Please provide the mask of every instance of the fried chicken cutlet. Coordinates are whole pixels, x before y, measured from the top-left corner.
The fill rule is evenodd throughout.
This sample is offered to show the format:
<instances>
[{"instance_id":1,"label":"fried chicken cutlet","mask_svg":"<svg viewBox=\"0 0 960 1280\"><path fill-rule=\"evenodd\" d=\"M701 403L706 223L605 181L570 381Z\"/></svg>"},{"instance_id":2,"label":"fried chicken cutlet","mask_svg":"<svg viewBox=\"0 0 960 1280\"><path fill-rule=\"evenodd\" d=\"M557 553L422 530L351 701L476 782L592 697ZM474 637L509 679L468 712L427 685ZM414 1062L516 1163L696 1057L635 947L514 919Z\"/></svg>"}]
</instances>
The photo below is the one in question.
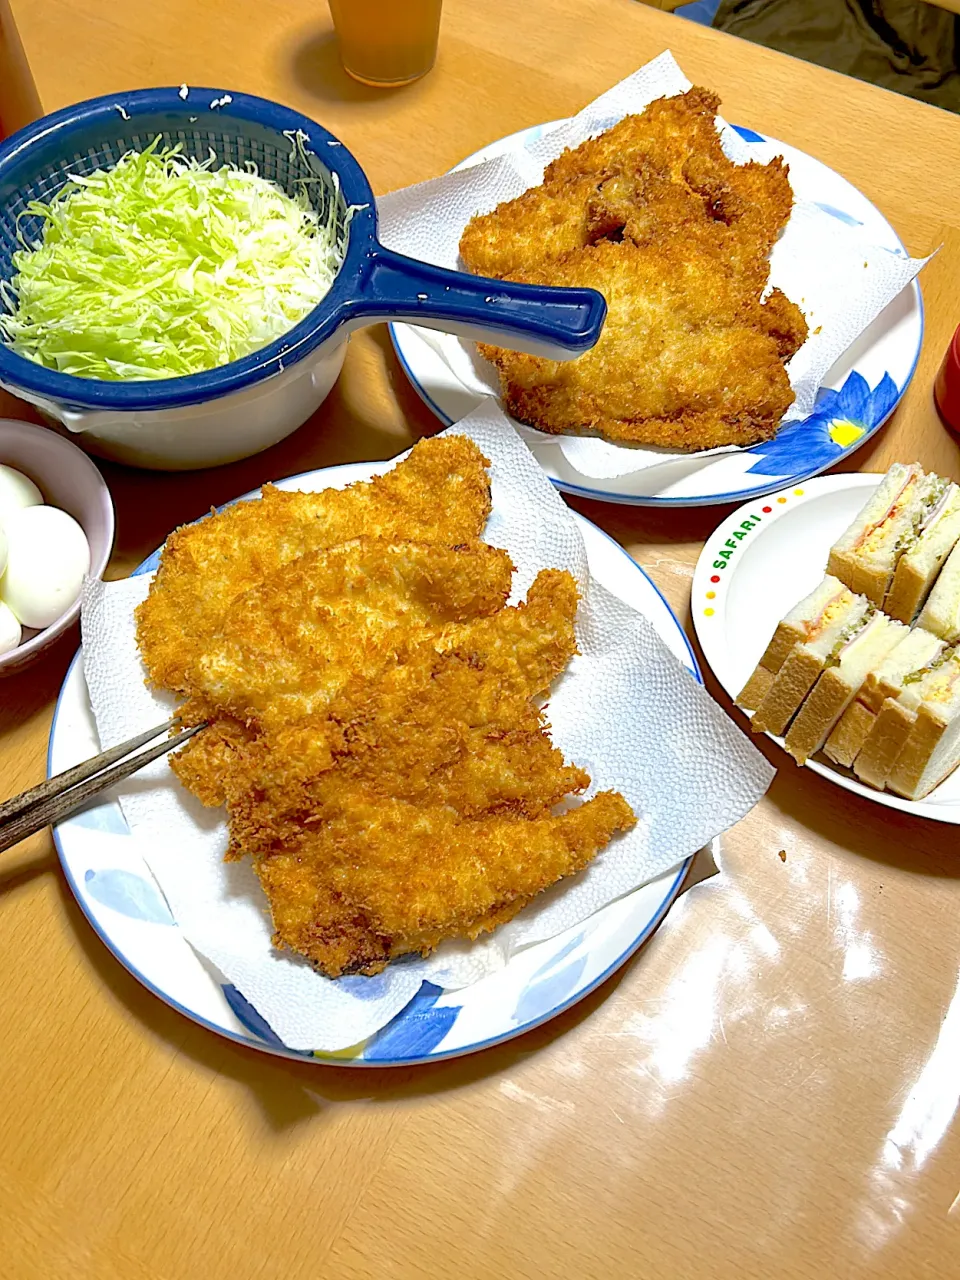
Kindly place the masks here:
<instances>
[{"instance_id":1,"label":"fried chicken cutlet","mask_svg":"<svg viewBox=\"0 0 960 1280\"><path fill-rule=\"evenodd\" d=\"M190 692L189 670L213 642L229 609L243 592L269 578L284 565L310 551L336 546L362 535L456 545L480 536L490 511L490 491L485 459L474 443L463 436L447 435L415 444L409 455L384 475L337 490L308 493L283 491L267 484L259 500L239 502L192 525L184 526L167 539L148 599L137 610L137 641L152 683L181 694Z\"/></svg>"},{"instance_id":2,"label":"fried chicken cutlet","mask_svg":"<svg viewBox=\"0 0 960 1280\"><path fill-rule=\"evenodd\" d=\"M159 654L150 674L161 672L186 701L180 712L185 722L210 722L171 762L177 776L204 804L227 806L230 857L250 856L273 913L275 946L297 951L327 975L376 972L397 955L428 952L446 937L472 938L510 918L543 889L586 865L635 815L621 796L603 792L574 809L558 812L590 785L589 775L551 743L544 711L535 702L576 652L577 589L568 572L542 570L519 606L506 607L513 570L507 554L476 540L490 506L483 458L466 486L470 460L446 453L437 439L418 447L417 477L405 476L406 497L395 504L369 502L371 486L357 486L360 509L330 509L321 493L281 528L282 545L271 545L269 503L249 503L238 530L217 516L201 523L213 536L182 540L165 581L161 567L146 604L159 597L163 607L141 616L141 644ZM457 510L440 511L422 495L419 479L432 472L441 499L452 497ZM319 524L352 536L334 545L322 545L306 511ZM179 603L187 618L182 635L163 635ZM355 533L355 523L365 518L373 531ZM445 461L460 468L452 476L440 469Z\"/></svg>"},{"instance_id":3,"label":"fried chicken cutlet","mask_svg":"<svg viewBox=\"0 0 960 1280\"><path fill-rule=\"evenodd\" d=\"M590 286L601 290L608 302L607 322L596 345L574 361L558 362L484 345L479 350L499 368L506 407L515 418L555 434L576 428L617 442L659 445L686 451L732 444L746 446L769 437L794 399L781 354L799 334L781 335L785 316L781 296L764 304L746 294L723 268L714 271L709 258L689 253L678 243L647 246L601 241L564 259L514 275L531 283Z\"/></svg>"},{"instance_id":4,"label":"fried chicken cutlet","mask_svg":"<svg viewBox=\"0 0 960 1280\"><path fill-rule=\"evenodd\" d=\"M375 972L398 954L429 951L446 937L474 937L511 917L540 891L586 865L617 831L633 825L634 817L624 798L607 792L560 816L551 810L590 783L587 773L564 761L531 697L546 688L576 650L573 629L577 593L568 574L548 570L537 577L524 604L455 628L456 637L420 645L405 663L386 669L377 681L355 681L332 702L325 725L315 721L284 733L263 735L246 750L247 776L229 799L232 856L250 854L273 911L276 944L306 955L324 973ZM327 735L329 767L305 768L303 761L321 756L297 749L290 739L297 734Z\"/></svg>"},{"instance_id":5,"label":"fried chicken cutlet","mask_svg":"<svg viewBox=\"0 0 960 1280\"><path fill-rule=\"evenodd\" d=\"M380 972L390 960L412 952L427 954L447 937L475 938L512 918L543 889L584 868L615 834L635 824L633 812L621 796L606 791L563 815L524 821L507 817L469 822L438 806L425 809L399 801L353 795L350 809L317 829L303 828L291 849L255 861L256 873L269 899L276 929L275 943L306 956L326 975Z\"/></svg>"},{"instance_id":6,"label":"fried chicken cutlet","mask_svg":"<svg viewBox=\"0 0 960 1280\"><path fill-rule=\"evenodd\" d=\"M712 238L712 243L751 253L766 277L766 258L789 216L793 200L786 167L780 157L768 164L735 165L724 155L715 123L720 98L706 89L695 87L685 94L656 100L641 114L629 115L601 135L563 153L546 167L542 184L472 220L465 229L459 247L464 261L474 273L505 278L534 264L552 261L604 238L628 238L638 245L657 235L665 222Z\"/></svg>"},{"instance_id":7,"label":"fried chicken cutlet","mask_svg":"<svg viewBox=\"0 0 960 1280\"><path fill-rule=\"evenodd\" d=\"M318 711L352 675L374 675L389 654L398 661L405 645L447 625L502 610L510 592L513 566L507 553L474 539L456 547L364 536L332 548L311 552L281 567L267 579L238 596L223 619L219 633L184 667L187 692L240 718L283 724Z\"/></svg>"},{"instance_id":8,"label":"fried chicken cutlet","mask_svg":"<svg viewBox=\"0 0 960 1280\"><path fill-rule=\"evenodd\" d=\"M539 714L529 699L546 690L576 652L574 625L578 594L569 573L546 569L537 576L524 602L488 617L444 628L403 655L403 661L384 662L350 678L322 712L252 724L208 703L185 718L190 722L214 720L212 728L193 738L170 762L185 786L207 805L237 807L252 790L262 797L266 807L287 819L307 810L301 789L338 761L374 760L377 778L389 781L390 793L409 799L423 798L438 785L438 772L454 758L487 773L486 808L496 808L502 801L490 799L492 786L511 791L508 777L490 777L489 762L470 755L471 733L483 739L513 733L506 755L520 748L519 730L540 732ZM545 804L551 805L581 784L570 783ZM231 844L233 854L256 851L249 839L241 846ZM451 708L457 708L456 728L451 728ZM485 806L476 800L471 811L479 814Z\"/></svg>"},{"instance_id":9,"label":"fried chicken cutlet","mask_svg":"<svg viewBox=\"0 0 960 1280\"><path fill-rule=\"evenodd\" d=\"M596 287L608 300L608 317L598 345L575 360L556 362L482 345L479 350L498 367L505 404L517 419L548 432L598 434L617 443L659 445L686 452L728 444L747 445L771 437L794 397L783 365L806 339L807 324L798 307L777 290L762 300L769 273L769 254L790 213L793 197L783 159L736 166L724 155L715 123L719 99L698 87L684 95L662 99L560 157L547 167L542 185L470 221L460 242L461 257L474 272L531 283Z\"/></svg>"}]
</instances>

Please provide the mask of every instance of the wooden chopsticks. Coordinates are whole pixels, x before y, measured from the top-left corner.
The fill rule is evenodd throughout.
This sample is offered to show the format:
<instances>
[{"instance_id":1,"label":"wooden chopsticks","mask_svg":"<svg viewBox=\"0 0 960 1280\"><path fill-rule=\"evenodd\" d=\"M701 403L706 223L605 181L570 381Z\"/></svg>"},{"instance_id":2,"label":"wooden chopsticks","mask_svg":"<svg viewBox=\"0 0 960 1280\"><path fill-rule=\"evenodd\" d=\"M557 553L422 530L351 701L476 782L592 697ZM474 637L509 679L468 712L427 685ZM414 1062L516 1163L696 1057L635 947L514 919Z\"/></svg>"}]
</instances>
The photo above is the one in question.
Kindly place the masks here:
<instances>
[{"instance_id":1,"label":"wooden chopsticks","mask_svg":"<svg viewBox=\"0 0 960 1280\"><path fill-rule=\"evenodd\" d=\"M138 755L132 755L138 748L170 730L178 722L172 719L157 727L137 736L45 781L0 805L0 853L46 826L60 821L85 803L90 798L114 783L127 777L163 754L182 745L207 724L201 723L169 737Z\"/></svg>"}]
</instances>

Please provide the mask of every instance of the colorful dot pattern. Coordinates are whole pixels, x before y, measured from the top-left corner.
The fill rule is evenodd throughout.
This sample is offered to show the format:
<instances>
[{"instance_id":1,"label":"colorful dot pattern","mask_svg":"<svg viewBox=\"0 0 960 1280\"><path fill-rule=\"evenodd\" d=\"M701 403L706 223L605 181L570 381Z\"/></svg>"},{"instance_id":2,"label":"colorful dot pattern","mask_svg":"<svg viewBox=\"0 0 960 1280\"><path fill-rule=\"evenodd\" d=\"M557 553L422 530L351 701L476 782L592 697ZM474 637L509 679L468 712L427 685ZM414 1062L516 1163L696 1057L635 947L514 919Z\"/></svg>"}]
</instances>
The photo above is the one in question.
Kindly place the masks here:
<instances>
[{"instance_id":1,"label":"colorful dot pattern","mask_svg":"<svg viewBox=\"0 0 960 1280\"><path fill-rule=\"evenodd\" d=\"M805 493L801 487L793 490L791 495L783 494L777 496L776 505L782 506L788 503L790 496L802 497ZM711 603L703 608L703 616L708 618L715 616L716 612L715 608ZM712 602L716 600L717 594L716 590L711 589L705 592L705 600ZM721 582L720 574L713 574L708 581L715 586ZM774 507L770 505L764 505L761 509L763 515L772 514Z\"/></svg>"}]
</instances>

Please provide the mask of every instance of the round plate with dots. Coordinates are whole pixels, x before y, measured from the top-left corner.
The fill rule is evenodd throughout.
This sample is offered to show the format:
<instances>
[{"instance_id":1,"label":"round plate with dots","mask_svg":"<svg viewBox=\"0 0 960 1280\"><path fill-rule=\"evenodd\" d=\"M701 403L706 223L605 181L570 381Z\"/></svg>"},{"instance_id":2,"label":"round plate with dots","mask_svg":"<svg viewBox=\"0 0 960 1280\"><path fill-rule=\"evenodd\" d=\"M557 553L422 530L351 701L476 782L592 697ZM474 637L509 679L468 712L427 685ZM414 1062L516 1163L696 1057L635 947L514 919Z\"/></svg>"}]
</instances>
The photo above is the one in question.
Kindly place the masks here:
<instances>
[{"instance_id":1,"label":"round plate with dots","mask_svg":"<svg viewBox=\"0 0 960 1280\"><path fill-rule=\"evenodd\" d=\"M741 506L723 521L707 541L697 563L692 584L691 609L697 636L707 661L726 692L735 699L748 680L782 617L817 585L825 573L830 547L849 525L884 477L869 472L818 477ZM919 802L865 786L851 770L842 768L819 753L802 766L875 803L942 822L960 824L960 769ZM796 767L791 757L784 753L783 767ZM784 739L770 735L781 747Z\"/></svg>"}]
</instances>

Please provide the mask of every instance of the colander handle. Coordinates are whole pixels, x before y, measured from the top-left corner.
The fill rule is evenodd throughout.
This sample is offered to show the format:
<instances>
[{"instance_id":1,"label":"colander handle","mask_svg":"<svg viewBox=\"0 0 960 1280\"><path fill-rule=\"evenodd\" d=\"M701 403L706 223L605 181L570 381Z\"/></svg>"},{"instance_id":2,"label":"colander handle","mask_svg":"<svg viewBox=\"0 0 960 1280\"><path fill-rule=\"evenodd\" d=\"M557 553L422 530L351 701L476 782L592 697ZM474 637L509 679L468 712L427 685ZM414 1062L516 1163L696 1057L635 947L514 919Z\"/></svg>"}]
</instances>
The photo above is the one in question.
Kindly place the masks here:
<instances>
[{"instance_id":1,"label":"colander handle","mask_svg":"<svg viewBox=\"0 0 960 1280\"><path fill-rule=\"evenodd\" d=\"M381 320L399 320L555 360L568 360L593 347L600 334L607 311L604 296L590 288L557 288L494 280L440 268L378 246L368 258L358 297L349 305L346 326L351 329Z\"/></svg>"}]
</instances>

